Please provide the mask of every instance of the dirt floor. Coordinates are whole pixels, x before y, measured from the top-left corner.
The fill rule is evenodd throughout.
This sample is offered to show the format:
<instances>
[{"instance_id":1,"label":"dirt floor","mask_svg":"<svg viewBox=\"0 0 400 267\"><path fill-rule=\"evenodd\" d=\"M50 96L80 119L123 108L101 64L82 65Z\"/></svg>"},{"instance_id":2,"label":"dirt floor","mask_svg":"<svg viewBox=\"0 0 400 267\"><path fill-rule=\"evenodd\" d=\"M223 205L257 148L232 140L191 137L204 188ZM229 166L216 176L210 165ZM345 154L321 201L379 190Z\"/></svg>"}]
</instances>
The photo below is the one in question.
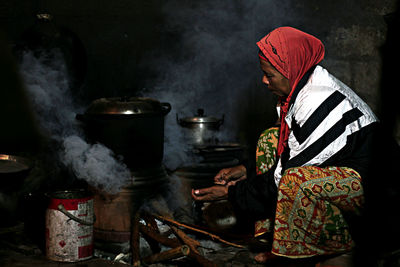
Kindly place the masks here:
<instances>
[{"instance_id":1,"label":"dirt floor","mask_svg":"<svg viewBox=\"0 0 400 267\"><path fill-rule=\"evenodd\" d=\"M115 253L105 251L103 246L95 244L94 257L88 260L71 263L67 263L57 262L47 259L45 252L41 249L25 235L23 223L18 225L6 228L0 228L0 266L9 267L27 267L36 266L51 267L55 266L84 267L121 266L131 266L131 260L129 254L125 249L126 254L120 253L119 256ZM210 240L201 240L202 247L200 250L204 257L211 261L217 266L245 266L254 267L265 266L254 261L255 252L251 252L248 247L242 248L237 248L216 243ZM160 263L148 264L141 263L140 266L166 267L179 266L192 266L190 267L200 266L198 263L186 257L182 257L177 259ZM307 267L315 266L316 261L298 261L277 260L270 262L267 266L302 266ZM142 251L140 253L147 253ZM119 260L114 259L119 258Z\"/></svg>"}]
</instances>

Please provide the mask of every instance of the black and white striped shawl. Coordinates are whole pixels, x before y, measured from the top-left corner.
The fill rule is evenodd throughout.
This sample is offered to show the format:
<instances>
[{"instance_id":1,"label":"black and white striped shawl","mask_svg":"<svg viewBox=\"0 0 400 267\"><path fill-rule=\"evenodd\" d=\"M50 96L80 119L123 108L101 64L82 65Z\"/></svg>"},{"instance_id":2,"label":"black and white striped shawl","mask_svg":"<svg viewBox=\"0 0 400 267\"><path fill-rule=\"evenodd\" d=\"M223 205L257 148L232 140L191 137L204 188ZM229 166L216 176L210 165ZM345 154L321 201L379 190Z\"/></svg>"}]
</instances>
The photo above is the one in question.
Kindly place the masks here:
<instances>
[{"instance_id":1,"label":"black and white striped shawl","mask_svg":"<svg viewBox=\"0 0 400 267\"><path fill-rule=\"evenodd\" d=\"M338 166L351 167L361 174L367 166L371 151L368 151L368 136L369 128L377 122L377 118L367 104L353 92L350 88L330 74L322 66L316 66L305 85L300 88L294 94L294 98L285 119L289 127L290 131L287 148L281 156L274 173L275 183L278 185L284 170L292 167L307 166Z\"/></svg>"}]
</instances>

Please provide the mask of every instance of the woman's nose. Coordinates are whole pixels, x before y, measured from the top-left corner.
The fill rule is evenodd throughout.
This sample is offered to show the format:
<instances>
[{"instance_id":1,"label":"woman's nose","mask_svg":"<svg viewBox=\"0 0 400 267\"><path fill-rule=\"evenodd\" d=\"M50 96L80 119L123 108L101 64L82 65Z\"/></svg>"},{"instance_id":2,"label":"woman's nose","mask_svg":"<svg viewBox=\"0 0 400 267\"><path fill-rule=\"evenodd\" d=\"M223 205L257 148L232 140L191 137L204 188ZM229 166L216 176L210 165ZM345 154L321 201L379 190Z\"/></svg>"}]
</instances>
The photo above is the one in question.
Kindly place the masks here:
<instances>
[{"instance_id":1,"label":"woman's nose","mask_svg":"<svg viewBox=\"0 0 400 267\"><path fill-rule=\"evenodd\" d=\"M269 85L270 84L269 79L265 76L267 75L263 75L262 79L262 83L266 84L264 85Z\"/></svg>"}]
</instances>

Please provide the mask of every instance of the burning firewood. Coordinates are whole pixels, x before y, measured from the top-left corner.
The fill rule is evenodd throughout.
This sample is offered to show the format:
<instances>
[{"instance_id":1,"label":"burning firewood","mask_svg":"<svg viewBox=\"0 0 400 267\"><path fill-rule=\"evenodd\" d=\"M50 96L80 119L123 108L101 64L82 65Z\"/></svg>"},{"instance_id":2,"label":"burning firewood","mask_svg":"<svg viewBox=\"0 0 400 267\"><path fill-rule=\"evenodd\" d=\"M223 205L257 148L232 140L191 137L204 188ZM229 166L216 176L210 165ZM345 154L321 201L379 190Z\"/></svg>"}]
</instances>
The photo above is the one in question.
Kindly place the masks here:
<instances>
[{"instance_id":1,"label":"burning firewood","mask_svg":"<svg viewBox=\"0 0 400 267\"><path fill-rule=\"evenodd\" d=\"M184 243L190 247L193 252L199 253L197 249L198 246L200 246L200 242L191 238L188 236L182 231L176 227L174 226L170 226L175 235Z\"/></svg>"},{"instance_id":2,"label":"burning firewood","mask_svg":"<svg viewBox=\"0 0 400 267\"><path fill-rule=\"evenodd\" d=\"M144 225L140 225L139 228L140 232L145 236L146 236L150 239L152 239L157 242L165 246L173 248L179 246L180 244L180 242L175 238L169 238L161 234L156 232L152 229L151 228Z\"/></svg>"},{"instance_id":3,"label":"burning firewood","mask_svg":"<svg viewBox=\"0 0 400 267\"><path fill-rule=\"evenodd\" d=\"M170 226L173 231L180 240L187 245L190 249L189 257L193 259L198 262L201 266L205 267L212 266L216 266L215 264L202 256L200 254L197 248L200 244L199 242L191 238L185 234L185 233L174 226Z\"/></svg>"},{"instance_id":4,"label":"burning firewood","mask_svg":"<svg viewBox=\"0 0 400 267\"><path fill-rule=\"evenodd\" d=\"M193 239L186 235L183 231L179 229L175 226L170 224L175 221L171 219L167 219L169 220L160 220L165 222L166 221L170 223L169 225L172 230L177 237L185 244L190 248L190 252L188 256L204 267L215 267L216 265L212 262L201 255L200 254L197 248L201 245L198 241ZM152 215L159 219L161 219L165 217L161 216Z\"/></svg>"},{"instance_id":5,"label":"burning firewood","mask_svg":"<svg viewBox=\"0 0 400 267\"><path fill-rule=\"evenodd\" d=\"M177 226L192 230L193 231L204 234L210 236L213 240L217 240L228 245L240 248L243 248L243 246L238 244L227 241L214 234L208 232L203 230L199 229L193 227L176 221L169 218L163 216L153 215L156 218L168 224L168 223Z\"/></svg>"},{"instance_id":6,"label":"burning firewood","mask_svg":"<svg viewBox=\"0 0 400 267\"><path fill-rule=\"evenodd\" d=\"M132 261L134 266L140 266L141 262L148 264L153 263L176 259L181 257L186 256L195 261L201 266L208 267L212 267L216 266L213 262L201 255L198 249L201 245L200 242L188 236L182 229L186 229L210 236L213 240L217 240L228 245L242 248L243 246L224 240L216 235L176 221L172 219L167 215L161 216L147 213L142 211L139 217L139 213L136 214L132 225ZM150 256L140 259L139 250L139 231L147 242L153 246L152 250L154 254ZM174 235L176 237L169 237L160 232L156 220L160 221L167 225ZM161 252L153 249L159 247L159 244L172 248ZM144 220L145 224L139 222L140 218Z\"/></svg>"},{"instance_id":7,"label":"burning firewood","mask_svg":"<svg viewBox=\"0 0 400 267\"><path fill-rule=\"evenodd\" d=\"M142 218L145 222L147 227L141 227L150 229L154 232L158 234L160 234L160 232L158 228L156 220L155 221L154 217L149 216L146 214L142 214ZM149 245L153 253L159 253L161 250L161 246L160 248L159 243L163 244L151 238L150 239L148 235L143 235L144 238ZM174 246L169 246L172 247L176 247Z\"/></svg>"}]
</instances>

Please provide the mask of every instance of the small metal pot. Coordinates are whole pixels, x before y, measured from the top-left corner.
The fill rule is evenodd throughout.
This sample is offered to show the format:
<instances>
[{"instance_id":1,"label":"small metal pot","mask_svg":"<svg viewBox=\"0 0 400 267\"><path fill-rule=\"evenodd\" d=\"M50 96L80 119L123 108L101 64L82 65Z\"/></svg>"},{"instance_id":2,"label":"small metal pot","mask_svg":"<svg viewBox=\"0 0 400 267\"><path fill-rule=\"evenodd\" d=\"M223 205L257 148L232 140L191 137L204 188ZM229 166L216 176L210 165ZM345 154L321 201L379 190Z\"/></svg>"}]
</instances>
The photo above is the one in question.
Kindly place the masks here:
<instances>
[{"instance_id":1,"label":"small metal pot","mask_svg":"<svg viewBox=\"0 0 400 267\"><path fill-rule=\"evenodd\" d=\"M140 97L123 97L121 98L104 98L98 99L93 102L84 114L77 114L76 118L84 123L84 128L89 138L93 142L99 142L111 149L118 155L124 156L124 161L132 170L136 170L160 165L163 158L164 134L164 117L171 109L170 103L161 103L155 99Z\"/></svg>"},{"instance_id":2,"label":"small metal pot","mask_svg":"<svg viewBox=\"0 0 400 267\"><path fill-rule=\"evenodd\" d=\"M218 142L216 134L223 123L224 119L224 114L221 119L211 116L205 116L203 109L198 109L197 115L193 117L178 118L178 114L176 114L176 118L179 125L186 129L185 136L188 142L192 145L197 146L201 146L209 144L214 144Z\"/></svg>"}]
</instances>

